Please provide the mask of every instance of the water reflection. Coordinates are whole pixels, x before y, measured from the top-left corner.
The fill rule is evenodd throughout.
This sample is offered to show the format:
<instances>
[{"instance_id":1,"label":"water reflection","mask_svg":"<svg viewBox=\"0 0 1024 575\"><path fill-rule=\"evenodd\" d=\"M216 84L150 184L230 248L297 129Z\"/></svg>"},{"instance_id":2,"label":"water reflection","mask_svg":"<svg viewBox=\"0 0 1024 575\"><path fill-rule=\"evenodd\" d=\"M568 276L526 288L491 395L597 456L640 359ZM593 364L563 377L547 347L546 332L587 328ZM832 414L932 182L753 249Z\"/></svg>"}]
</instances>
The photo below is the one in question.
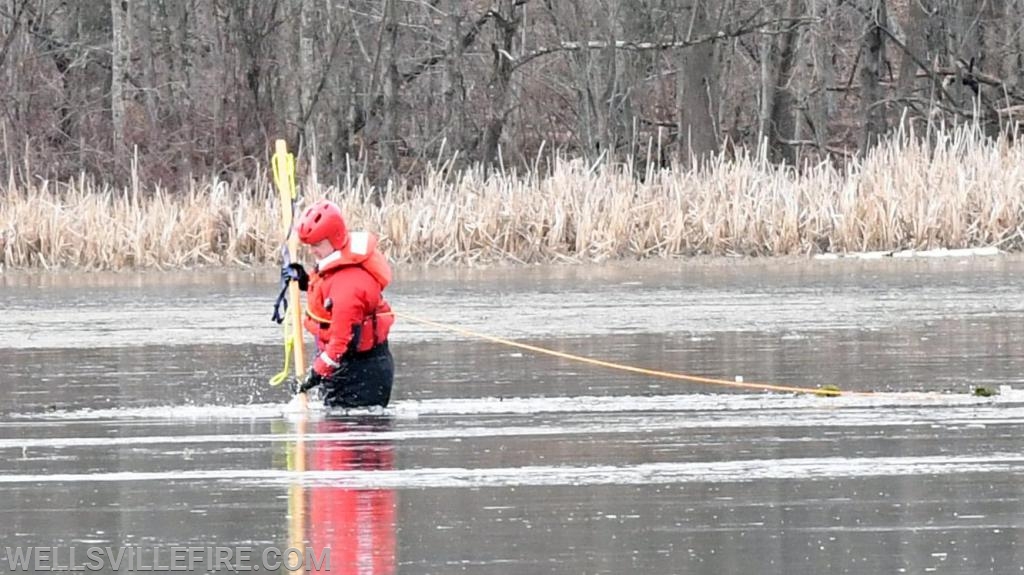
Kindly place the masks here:
<instances>
[{"instance_id":1,"label":"water reflection","mask_svg":"<svg viewBox=\"0 0 1024 575\"><path fill-rule=\"evenodd\" d=\"M394 489L356 489L334 484L315 484L305 486L298 480L289 487L289 547L306 548L312 557L319 558L329 555L331 562L309 572L354 573L373 575L388 575L395 572L396 522L396 497ZM296 423L300 439L291 444L289 468L295 471L381 471L394 469L394 446L391 440L365 440L367 432L391 430L392 424L388 417L367 416L363 417L330 417L312 424L313 431L321 437L327 435L333 437L306 443L302 438L308 424L303 420ZM356 440L345 439L354 431L363 439Z\"/></svg>"},{"instance_id":2,"label":"water reflection","mask_svg":"<svg viewBox=\"0 0 1024 575\"><path fill-rule=\"evenodd\" d=\"M648 268L520 268L463 278L400 282L394 301L410 314L594 358L668 371L796 385L898 393L832 398L750 394L609 371L402 324L392 430L387 420L296 420L284 389L267 387L266 378L280 368L280 334L254 302L264 298L272 277L224 281L217 275L118 277L109 283L77 275L39 285L0 275L0 446L1 536L5 546L173 545L224 545L307 549L312 556L330 548L332 572L420 573L754 573L795 575L941 572L959 575L1015 572L1024 562L1024 493L1022 483L1024 299L1019 296L1024 257L983 262L833 264L777 262L711 266L660 263ZM994 399L968 395L975 385L1009 389Z\"/></svg>"}]
</instances>

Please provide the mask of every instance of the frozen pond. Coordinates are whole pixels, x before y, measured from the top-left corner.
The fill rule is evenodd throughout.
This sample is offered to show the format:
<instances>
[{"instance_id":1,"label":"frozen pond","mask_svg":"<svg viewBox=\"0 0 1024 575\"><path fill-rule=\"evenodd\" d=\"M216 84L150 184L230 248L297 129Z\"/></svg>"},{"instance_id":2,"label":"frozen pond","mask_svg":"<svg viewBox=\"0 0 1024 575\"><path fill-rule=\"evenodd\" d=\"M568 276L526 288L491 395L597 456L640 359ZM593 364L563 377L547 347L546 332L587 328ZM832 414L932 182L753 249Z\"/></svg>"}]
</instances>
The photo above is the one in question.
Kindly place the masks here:
<instances>
[{"instance_id":1,"label":"frozen pond","mask_svg":"<svg viewBox=\"0 0 1024 575\"><path fill-rule=\"evenodd\" d=\"M275 547L331 548L332 573L650 573L654 574L1013 573L1024 567L1024 450L1024 299L1019 295L1024 259L1003 256L965 260L668 262L581 267L540 267L453 272L400 270L390 298L397 311L478 332L604 361L670 372L808 388L832 385L857 393L835 398L738 389L623 372L517 349L400 319L391 339L399 371L392 407L382 414L327 415L320 408L302 412L266 380L282 366L281 331L269 320L276 291L276 270L189 273L0 275L0 454L0 538L9 547L53 546L55 567L91 547L137 546L151 563L153 549L194 546ZM976 385L1002 391L991 399L970 395ZM0 572L17 571L0 555Z\"/></svg>"}]
</instances>

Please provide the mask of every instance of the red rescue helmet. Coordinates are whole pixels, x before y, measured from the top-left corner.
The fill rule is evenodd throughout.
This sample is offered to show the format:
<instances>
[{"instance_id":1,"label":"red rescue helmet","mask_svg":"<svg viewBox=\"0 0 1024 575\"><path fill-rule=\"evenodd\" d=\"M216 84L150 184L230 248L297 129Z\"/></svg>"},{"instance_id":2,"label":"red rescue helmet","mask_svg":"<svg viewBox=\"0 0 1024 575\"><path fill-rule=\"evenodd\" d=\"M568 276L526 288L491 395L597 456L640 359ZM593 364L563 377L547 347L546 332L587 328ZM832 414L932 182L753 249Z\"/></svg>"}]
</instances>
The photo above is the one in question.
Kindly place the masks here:
<instances>
[{"instance_id":1,"label":"red rescue helmet","mask_svg":"<svg viewBox=\"0 0 1024 575\"><path fill-rule=\"evenodd\" d=\"M341 210L336 203L326 200L320 200L305 209L299 219L298 232L300 241L306 244L315 244L325 239L329 241L333 248L337 250L343 249L348 240L347 228L343 218Z\"/></svg>"}]
</instances>

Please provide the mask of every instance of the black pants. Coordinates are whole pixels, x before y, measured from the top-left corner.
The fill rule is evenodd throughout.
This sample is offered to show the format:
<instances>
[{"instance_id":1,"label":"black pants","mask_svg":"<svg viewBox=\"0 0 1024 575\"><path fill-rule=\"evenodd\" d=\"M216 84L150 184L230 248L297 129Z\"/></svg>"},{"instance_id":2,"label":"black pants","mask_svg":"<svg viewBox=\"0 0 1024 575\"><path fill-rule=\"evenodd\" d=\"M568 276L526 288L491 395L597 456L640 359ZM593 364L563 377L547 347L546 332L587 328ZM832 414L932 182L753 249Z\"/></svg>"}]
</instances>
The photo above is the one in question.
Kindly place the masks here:
<instances>
[{"instance_id":1,"label":"black pants","mask_svg":"<svg viewBox=\"0 0 1024 575\"><path fill-rule=\"evenodd\" d=\"M342 367L323 383L325 406L347 408L377 406L386 407L389 403L394 374L394 361L386 341L366 352L348 355L342 359Z\"/></svg>"}]
</instances>

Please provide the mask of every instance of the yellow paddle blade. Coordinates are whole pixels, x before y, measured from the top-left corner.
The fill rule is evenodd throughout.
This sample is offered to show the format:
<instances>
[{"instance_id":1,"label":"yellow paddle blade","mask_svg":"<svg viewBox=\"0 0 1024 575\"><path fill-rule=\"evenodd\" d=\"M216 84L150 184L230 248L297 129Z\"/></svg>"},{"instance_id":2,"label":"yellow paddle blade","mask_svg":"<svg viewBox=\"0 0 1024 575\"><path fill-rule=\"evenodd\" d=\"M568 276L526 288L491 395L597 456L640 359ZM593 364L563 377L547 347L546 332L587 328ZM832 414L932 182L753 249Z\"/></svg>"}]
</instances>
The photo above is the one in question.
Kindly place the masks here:
<instances>
[{"instance_id":1,"label":"yellow paddle blade","mask_svg":"<svg viewBox=\"0 0 1024 575\"><path fill-rule=\"evenodd\" d=\"M286 151L286 146L284 140L278 140L276 143L276 150L272 158L272 169L274 181L279 191L290 200L296 199L295 173L295 160L294 155Z\"/></svg>"}]
</instances>

